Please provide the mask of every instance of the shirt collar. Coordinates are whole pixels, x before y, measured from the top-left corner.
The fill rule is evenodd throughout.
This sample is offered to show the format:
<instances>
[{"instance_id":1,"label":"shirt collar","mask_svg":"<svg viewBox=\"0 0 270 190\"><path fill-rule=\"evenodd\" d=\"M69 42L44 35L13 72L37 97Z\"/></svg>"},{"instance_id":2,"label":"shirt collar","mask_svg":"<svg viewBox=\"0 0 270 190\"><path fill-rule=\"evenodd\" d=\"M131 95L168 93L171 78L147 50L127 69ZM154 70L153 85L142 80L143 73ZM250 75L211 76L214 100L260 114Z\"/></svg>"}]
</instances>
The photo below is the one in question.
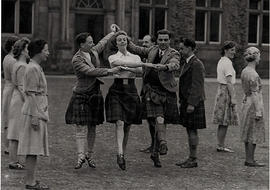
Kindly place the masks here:
<instances>
[{"instance_id":1,"label":"shirt collar","mask_svg":"<svg viewBox=\"0 0 270 190\"><path fill-rule=\"evenodd\" d=\"M129 56L130 54L130 52L128 50L126 55L125 55L121 52L119 51L118 50L117 55L121 56Z\"/></svg>"},{"instance_id":2,"label":"shirt collar","mask_svg":"<svg viewBox=\"0 0 270 190\"><path fill-rule=\"evenodd\" d=\"M191 60L190 59L195 55L193 54L186 59L186 63L187 63Z\"/></svg>"}]
</instances>

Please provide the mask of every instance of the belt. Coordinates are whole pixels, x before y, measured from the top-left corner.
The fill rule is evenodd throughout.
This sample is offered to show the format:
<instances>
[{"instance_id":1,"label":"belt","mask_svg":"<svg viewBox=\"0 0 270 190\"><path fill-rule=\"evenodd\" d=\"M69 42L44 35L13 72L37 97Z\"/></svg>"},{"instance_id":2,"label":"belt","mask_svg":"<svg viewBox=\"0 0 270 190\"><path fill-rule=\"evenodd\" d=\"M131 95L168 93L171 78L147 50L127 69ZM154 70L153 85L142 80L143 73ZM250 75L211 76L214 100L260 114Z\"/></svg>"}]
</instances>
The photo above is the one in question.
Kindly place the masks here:
<instances>
[{"instance_id":1,"label":"belt","mask_svg":"<svg viewBox=\"0 0 270 190\"><path fill-rule=\"evenodd\" d=\"M130 84L134 84L135 79L133 78L115 78L114 81L114 83L119 84L125 84L123 85Z\"/></svg>"}]
</instances>

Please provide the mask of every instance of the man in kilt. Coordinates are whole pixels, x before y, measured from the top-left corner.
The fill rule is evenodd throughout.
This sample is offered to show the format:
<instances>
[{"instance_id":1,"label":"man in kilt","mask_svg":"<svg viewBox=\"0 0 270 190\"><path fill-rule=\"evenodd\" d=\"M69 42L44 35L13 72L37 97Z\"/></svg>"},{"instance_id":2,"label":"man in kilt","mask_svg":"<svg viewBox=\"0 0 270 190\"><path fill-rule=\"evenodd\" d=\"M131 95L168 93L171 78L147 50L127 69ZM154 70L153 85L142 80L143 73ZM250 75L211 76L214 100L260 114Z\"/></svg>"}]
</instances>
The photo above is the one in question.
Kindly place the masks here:
<instances>
[{"instance_id":1,"label":"man in kilt","mask_svg":"<svg viewBox=\"0 0 270 190\"><path fill-rule=\"evenodd\" d=\"M205 96L204 84L205 70L203 63L194 55L194 51L196 47L196 43L190 39L181 39L180 44L179 50L181 54L184 59L181 63L179 86L180 110L180 122L186 129L188 136L188 140L190 152L189 158L184 162L175 164L178 166L185 168L190 168L197 167L197 146L199 141L197 129L201 129L206 128L205 108L204 104Z\"/></svg>"},{"instance_id":2,"label":"man in kilt","mask_svg":"<svg viewBox=\"0 0 270 190\"><path fill-rule=\"evenodd\" d=\"M107 42L119 28L114 24L110 26L112 32L105 36L96 46L93 42L93 39L89 33L81 33L76 36L75 42L79 49L73 57L72 62L73 68L77 78L76 86L73 89L73 93L66 112L65 119L67 124L76 124L76 140L78 155L78 160L75 169L81 168L84 162L87 161L90 167L95 168L95 164L92 158L93 148L95 140L96 130L96 125L103 123L104 119L104 101L100 89L100 84L104 83L96 77L99 77L111 75L120 71L120 67L116 67L111 69L104 68L100 68L100 63L98 54L102 52ZM88 146L88 151L85 151L86 141Z\"/></svg>"},{"instance_id":3,"label":"man in kilt","mask_svg":"<svg viewBox=\"0 0 270 190\"><path fill-rule=\"evenodd\" d=\"M180 58L179 52L174 49L170 48L171 33L167 30L164 29L157 32L157 44L149 48L142 47L136 46L132 43L130 43L129 48L131 52L135 53L148 58L148 62L153 64L154 68L146 68L143 76L144 84L142 91L142 100L143 118L148 119L154 119L155 123L155 135L154 137L155 141L153 150L150 158L153 160L155 167L162 167L159 159L159 155L166 155L168 150L167 146L166 137L166 124L177 124L179 119L179 114L177 104L177 97L176 93L177 89L177 83L175 79L174 72L180 68L179 62Z\"/></svg>"}]
</instances>

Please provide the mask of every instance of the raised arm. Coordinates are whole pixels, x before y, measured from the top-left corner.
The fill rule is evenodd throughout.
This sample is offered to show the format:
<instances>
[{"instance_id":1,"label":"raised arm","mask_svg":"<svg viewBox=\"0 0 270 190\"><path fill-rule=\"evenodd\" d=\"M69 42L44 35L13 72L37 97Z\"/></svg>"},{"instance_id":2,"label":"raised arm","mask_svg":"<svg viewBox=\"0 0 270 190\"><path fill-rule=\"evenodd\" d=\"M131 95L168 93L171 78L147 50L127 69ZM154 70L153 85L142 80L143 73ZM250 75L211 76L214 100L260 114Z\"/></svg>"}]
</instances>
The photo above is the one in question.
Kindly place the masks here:
<instances>
[{"instance_id":1,"label":"raised arm","mask_svg":"<svg viewBox=\"0 0 270 190\"><path fill-rule=\"evenodd\" d=\"M135 45L132 41L129 41L129 43L127 47L128 51L134 54L135 54L139 55L145 58L149 57L148 56L148 54L151 48L147 48Z\"/></svg>"}]
</instances>

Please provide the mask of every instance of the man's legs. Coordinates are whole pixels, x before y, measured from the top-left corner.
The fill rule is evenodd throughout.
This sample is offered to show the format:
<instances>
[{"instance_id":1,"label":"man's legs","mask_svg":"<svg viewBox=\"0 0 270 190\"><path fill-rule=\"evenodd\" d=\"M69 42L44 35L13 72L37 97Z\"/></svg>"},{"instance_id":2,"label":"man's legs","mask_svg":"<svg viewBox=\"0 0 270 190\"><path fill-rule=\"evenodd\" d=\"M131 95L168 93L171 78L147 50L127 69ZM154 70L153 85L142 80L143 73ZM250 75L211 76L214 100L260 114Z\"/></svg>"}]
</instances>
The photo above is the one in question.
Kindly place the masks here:
<instances>
[{"instance_id":1,"label":"man's legs","mask_svg":"<svg viewBox=\"0 0 270 190\"><path fill-rule=\"evenodd\" d=\"M77 149L78 159L77 163L75 167L75 169L78 169L82 167L82 165L85 161L85 146L87 135L87 126L85 125L76 125L76 141Z\"/></svg>"},{"instance_id":2,"label":"man's legs","mask_svg":"<svg viewBox=\"0 0 270 190\"><path fill-rule=\"evenodd\" d=\"M156 121L155 123L155 118L147 118L148 125L151 137L151 143L150 147L145 148L140 150L140 152L149 153L151 153L153 149L154 143L155 127Z\"/></svg>"},{"instance_id":3,"label":"man's legs","mask_svg":"<svg viewBox=\"0 0 270 190\"><path fill-rule=\"evenodd\" d=\"M166 133L166 125L164 123L164 118L159 116L160 117L157 117L156 121L157 137L158 135L159 149L160 155L166 155L167 153L168 147L167 149Z\"/></svg>"},{"instance_id":4,"label":"man's legs","mask_svg":"<svg viewBox=\"0 0 270 190\"><path fill-rule=\"evenodd\" d=\"M86 154L86 160L87 160L90 167L94 168L96 167L95 163L92 158L93 150L94 145L96 136L96 126L94 125L88 125L87 141L88 149L87 153Z\"/></svg>"}]
</instances>

